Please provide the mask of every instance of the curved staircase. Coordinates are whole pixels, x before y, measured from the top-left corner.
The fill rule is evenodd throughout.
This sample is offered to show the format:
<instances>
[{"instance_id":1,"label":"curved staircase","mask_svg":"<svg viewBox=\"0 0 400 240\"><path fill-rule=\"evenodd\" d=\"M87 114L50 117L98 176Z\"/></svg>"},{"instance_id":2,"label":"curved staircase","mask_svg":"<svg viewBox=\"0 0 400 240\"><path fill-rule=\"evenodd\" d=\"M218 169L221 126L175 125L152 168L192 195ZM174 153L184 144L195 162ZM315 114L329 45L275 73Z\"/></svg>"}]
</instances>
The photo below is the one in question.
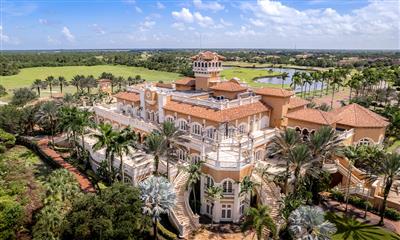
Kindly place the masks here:
<instances>
[{"instance_id":1,"label":"curved staircase","mask_svg":"<svg viewBox=\"0 0 400 240\"><path fill-rule=\"evenodd\" d=\"M188 173L182 170L178 175L173 182L177 198L176 204L170 212L169 216L170 220L175 226L179 232L179 237L183 238L187 238L191 232L199 228L200 227L199 220L199 216L194 214L191 209L189 205L189 195L190 191L186 189L186 184L188 177Z\"/></svg>"}]
</instances>

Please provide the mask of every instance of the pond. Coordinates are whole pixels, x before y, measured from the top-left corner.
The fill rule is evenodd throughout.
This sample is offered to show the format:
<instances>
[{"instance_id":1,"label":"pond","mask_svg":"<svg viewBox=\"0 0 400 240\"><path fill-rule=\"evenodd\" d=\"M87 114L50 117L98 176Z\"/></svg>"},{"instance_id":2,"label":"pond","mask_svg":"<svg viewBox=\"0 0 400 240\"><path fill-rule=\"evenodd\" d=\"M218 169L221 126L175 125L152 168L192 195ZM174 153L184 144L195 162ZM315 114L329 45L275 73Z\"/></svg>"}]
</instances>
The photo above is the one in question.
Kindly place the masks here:
<instances>
[{"instance_id":1,"label":"pond","mask_svg":"<svg viewBox=\"0 0 400 240\"><path fill-rule=\"evenodd\" d=\"M271 70L275 72L284 72L288 73L288 77L285 79L284 84L290 85L292 82L292 78L295 72L305 72L304 70L300 70L288 68L258 68L261 70ZM274 84L281 85L282 83L282 78L279 76L275 77L267 77L259 78L255 80L256 82ZM311 89L312 90L313 90L315 86L317 90L321 88L321 83L319 82L315 84L312 84ZM301 90L301 86L296 86L295 92L300 92ZM309 87L309 84L305 84L306 89L310 88Z\"/></svg>"}]
</instances>

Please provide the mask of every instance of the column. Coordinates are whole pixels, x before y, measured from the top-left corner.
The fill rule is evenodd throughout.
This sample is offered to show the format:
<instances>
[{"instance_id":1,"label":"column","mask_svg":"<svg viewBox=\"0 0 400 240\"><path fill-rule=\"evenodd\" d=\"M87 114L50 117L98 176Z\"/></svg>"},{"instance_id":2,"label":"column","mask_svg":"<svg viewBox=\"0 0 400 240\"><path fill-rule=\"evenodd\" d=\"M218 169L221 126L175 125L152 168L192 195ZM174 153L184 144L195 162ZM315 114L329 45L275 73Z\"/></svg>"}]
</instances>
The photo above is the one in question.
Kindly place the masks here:
<instances>
[{"instance_id":1,"label":"column","mask_svg":"<svg viewBox=\"0 0 400 240\"><path fill-rule=\"evenodd\" d=\"M200 202L202 203L201 206L200 213L202 214L206 214L206 202L205 195L204 190L205 192L205 187L206 179L204 175L202 175L200 181Z\"/></svg>"},{"instance_id":2,"label":"column","mask_svg":"<svg viewBox=\"0 0 400 240\"><path fill-rule=\"evenodd\" d=\"M232 221L235 223L239 222L241 216L240 213L240 196L239 198L240 187L239 189L240 184L234 184L234 201L232 211Z\"/></svg>"}]
</instances>

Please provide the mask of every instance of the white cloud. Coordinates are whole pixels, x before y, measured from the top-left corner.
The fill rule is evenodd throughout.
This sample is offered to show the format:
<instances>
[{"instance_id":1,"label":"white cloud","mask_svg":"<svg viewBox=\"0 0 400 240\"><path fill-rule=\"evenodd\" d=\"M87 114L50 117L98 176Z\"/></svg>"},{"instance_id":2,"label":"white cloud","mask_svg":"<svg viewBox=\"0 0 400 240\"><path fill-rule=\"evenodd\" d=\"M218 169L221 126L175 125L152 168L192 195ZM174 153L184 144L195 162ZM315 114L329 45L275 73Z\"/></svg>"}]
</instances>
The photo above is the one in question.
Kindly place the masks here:
<instances>
[{"instance_id":1,"label":"white cloud","mask_svg":"<svg viewBox=\"0 0 400 240\"><path fill-rule=\"evenodd\" d=\"M88 26L91 27L97 34L102 35L106 34L105 30L97 24L96 23Z\"/></svg>"},{"instance_id":2,"label":"white cloud","mask_svg":"<svg viewBox=\"0 0 400 240\"><path fill-rule=\"evenodd\" d=\"M141 8L137 6L135 6L135 8L136 12L141 13L143 12Z\"/></svg>"},{"instance_id":3,"label":"white cloud","mask_svg":"<svg viewBox=\"0 0 400 240\"><path fill-rule=\"evenodd\" d=\"M143 31L147 31L151 29L156 23L155 21L147 21L147 20L139 24L139 30L143 32Z\"/></svg>"},{"instance_id":4,"label":"white cloud","mask_svg":"<svg viewBox=\"0 0 400 240\"><path fill-rule=\"evenodd\" d=\"M250 18L249 20L252 25L259 27L265 26L265 24L262 20L258 19L256 19Z\"/></svg>"},{"instance_id":5,"label":"white cloud","mask_svg":"<svg viewBox=\"0 0 400 240\"><path fill-rule=\"evenodd\" d=\"M161 2L157 2L156 5L158 9L164 9L165 7Z\"/></svg>"},{"instance_id":6,"label":"white cloud","mask_svg":"<svg viewBox=\"0 0 400 240\"><path fill-rule=\"evenodd\" d=\"M239 30L237 31L228 31L224 33L229 36L242 37L248 37L257 35L256 32L247 26L241 26Z\"/></svg>"},{"instance_id":7,"label":"white cloud","mask_svg":"<svg viewBox=\"0 0 400 240\"><path fill-rule=\"evenodd\" d=\"M176 22L172 24L171 27L180 31L184 31L186 28L185 24L181 22Z\"/></svg>"},{"instance_id":8,"label":"white cloud","mask_svg":"<svg viewBox=\"0 0 400 240\"><path fill-rule=\"evenodd\" d=\"M201 26L204 27L212 27L214 24L214 22L212 18L210 17L201 15L199 12L195 12L194 15L195 18L197 23Z\"/></svg>"},{"instance_id":9,"label":"white cloud","mask_svg":"<svg viewBox=\"0 0 400 240\"><path fill-rule=\"evenodd\" d=\"M47 19L40 19L38 20L40 24L44 25L48 25L49 23Z\"/></svg>"},{"instance_id":10,"label":"white cloud","mask_svg":"<svg viewBox=\"0 0 400 240\"><path fill-rule=\"evenodd\" d=\"M230 22L228 22L221 18L220 21L220 23L224 26L232 26L232 23Z\"/></svg>"},{"instance_id":11,"label":"white cloud","mask_svg":"<svg viewBox=\"0 0 400 240\"><path fill-rule=\"evenodd\" d=\"M64 26L61 32L62 32L63 36L70 42L71 42L75 41L75 37L71 32L66 26Z\"/></svg>"},{"instance_id":12,"label":"white cloud","mask_svg":"<svg viewBox=\"0 0 400 240\"><path fill-rule=\"evenodd\" d=\"M196 8L206 10L219 11L224 9L224 6L219 3L214 1L210 1L204 2L201 0L193 0L193 3Z\"/></svg>"},{"instance_id":13,"label":"white cloud","mask_svg":"<svg viewBox=\"0 0 400 240\"><path fill-rule=\"evenodd\" d=\"M3 33L3 27L4 26L0 25L0 41L6 43L8 43L10 41L10 37L7 35Z\"/></svg>"},{"instance_id":14,"label":"white cloud","mask_svg":"<svg viewBox=\"0 0 400 240\"><path fill-rule=\"evenodd\" d=\"M182 8L180 12L175 11L171 13L173 14L172 15L176 20L184 22L189 23L193 22L194 19L193 15L190 11L190 10L186 8Z\"/></svg>"}]
</instances>

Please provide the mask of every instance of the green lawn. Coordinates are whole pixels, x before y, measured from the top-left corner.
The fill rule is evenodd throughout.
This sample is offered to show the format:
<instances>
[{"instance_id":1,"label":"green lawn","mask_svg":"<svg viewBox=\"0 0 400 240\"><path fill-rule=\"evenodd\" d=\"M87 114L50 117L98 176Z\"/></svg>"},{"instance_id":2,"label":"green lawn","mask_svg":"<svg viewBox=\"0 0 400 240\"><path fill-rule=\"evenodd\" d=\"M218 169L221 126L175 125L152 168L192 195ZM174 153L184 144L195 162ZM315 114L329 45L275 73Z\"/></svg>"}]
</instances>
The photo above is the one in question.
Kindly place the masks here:
<instances>
[{"instance_id":1,"label":"green lawn","mask_svg":"<svg viewBox=\"0 0 400 240\"><path fill-rule=\"evenodd\" d=\"M242 81L252 86L258 87L265 86L280 87L281 85L280 84L276 84L260 83L253 81L258 78L267 77L279 76L283 73L278 72L270 71L262 69L242 68L238 67L233 67L235 68L226 69L222 71L221 76L222 78L226 78L228 80L234 78L232 77L236 77L238 78Z\"/></svg>"},{"instance_id":2,"label":"green lawn","mask_svg":"<svg viewBox=\"0 0 400 240\"><path fill-rule=\"evenodd\" d=\"M311 70L326 71L330 69L331 68L314 67L302 66L287 64L282 64L262 63L253 63L238 61L226 61L225 63L224 61L224 66L244 67L255 67L259 68L264 67L271 67L280 68L278 67L287 68L291 68L301 70Z\"/></svg>"},{"instance_id":3,"label":"green lawn","mask_svg":"<svg viewBox=\"0 0 400 240\"><path fill-rule=\"evenodd\" d=\"M392 152L400 148L400 140L395 140L391 146L387 148L387 150L388 152Z\"/></svg>"},{"instance_id":4,"label":"green lawn","mask_svg":"<svg viewBox=\"0 0 400 240\"><path fill-rule=\"evenodd\" d=\"M117 76L122 76L126 78L132 76L141 75L142 78L148 81L157 81L161 80L166 81L170 81L179 78L179 74L175 73L165 72L146 69L147 68L138 67L106 65L100 65L96 66L75 66L53 67L43 67L27 68L21 69L19 74L11 76L0 76L0 84L6 88L11 89L30 86L35 79L40 79L44 80L46 77L51 75L56 77L63 76L69 80L75 75L79 74L82 75L92 75L97 78L102 72L110 72Z\"/></svg>"}]
</instances>

